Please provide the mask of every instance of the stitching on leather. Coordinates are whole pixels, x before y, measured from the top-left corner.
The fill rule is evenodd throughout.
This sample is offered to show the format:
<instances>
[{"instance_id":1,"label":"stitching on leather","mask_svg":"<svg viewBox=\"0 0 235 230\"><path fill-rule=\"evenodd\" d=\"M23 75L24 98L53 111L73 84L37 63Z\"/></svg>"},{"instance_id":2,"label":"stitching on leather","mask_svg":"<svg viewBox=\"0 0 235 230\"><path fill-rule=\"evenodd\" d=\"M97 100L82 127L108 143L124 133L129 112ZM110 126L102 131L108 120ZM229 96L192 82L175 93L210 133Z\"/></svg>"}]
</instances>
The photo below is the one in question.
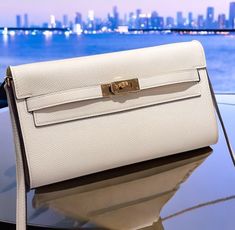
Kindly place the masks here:
<instances>
[{"instance_id":1,"label":"stitching on leather","mask_svg":"<svg viewBox=\"0 0 235 230\"><path fill-rule=\"evenodd\" d=\"M79 90L94 89L100 86L99 84L95 85L87 86L84 87L74 88L66 90L54 92L47 94L45 94L37 96L30 98L27 99L29 100L33 100L35 98L40 99L48 96L52 96L57 94L59 95L68 93Z\"/></svg>"},{"instance_id":2,"label":"stitching on leather","mask_svg":"<svg viewBox=\"0 0 235 230\"><path fill-rule=\"evenodd\" d=\"M52 103L48 104L48 105L32 106L27 106L30 107L28 110L30 112L42 109L51 107L59 105L66 104L70 103L83 101L85 100L89 100L102 98L102 95L98 95L96 96L83 98L81 99L75 99L71 100L71 99L60 100L60 102Z\"/></svg>"},{"instance_id":3,"label":"stitching on leather","mask_svg":"<svg viewBox=\"0 0 235 230\"><path fill-rule=\"evenodd\" d=\"M96 95L94 96L86 97L79 99L80 98L72 99L74 100L68 99L60 100L60 102L52 103L48 105L32 106L31 104L29 111L38 110L44 108L51 107L62 104L63 103L68 103L78 101L80 101L94 99L102 97L102 95ZM70 90L58 92L56 92L52 94L43 95L36 98L39 99L45 97L52 96L57 94L61 96L61 95L69 93L72 91L76 91L80 89L90 88L92 87L86 87L82 88L77 88ZM33 98L28 98L27 100L26 98L27 104L32 102L35 99ZM98 86L93 86L92 89L98 88Z\"/></svg>"},{"instance_id":4,"label":"stitching on leather","mask_svg":"<svg viewBox=\"0 0 235 230\"><path fill-rule=\"evenodd\" d=\"M49 124L62 123L68 121L70 121L80 119L93 117L102 115L115 113L124 111L131 110L137 108L147 107L153 105L163 104L169 102L178 101L183 99L187 99L201 96L201 92L198 92L198 93L186 95L175 98L170 99L161 101L162 102L153 102L145 104L136 104L135 106L131 106L127 108L117 109L112 110L108 111L102 111L98 113L93 113L92 115L86 114L85 114L81 116L74 116L69 118L63 119L56 119L48 121L40 122L38 116L37 112L33 112L33 116L35 117L35 125L38 126L51 125Z\"/></svg>"},{"instance_id":5,"label":"stitching on leather","mask_svg":"<svg viewBox=\"0 0 235 230\"><path fill-rule=\"evenodd\" d=\"M194 76L194 78L192 79L183 79L179 81L168 81L157 85L153 85L146 87L145 87L141 89L146 89L156 87L160 87L166 85L166 86L172 84L182 83L193 82L197 80L198 80L200 79ZM193 72L195 75L195 70Z\"/></svg>"}]
</instances>

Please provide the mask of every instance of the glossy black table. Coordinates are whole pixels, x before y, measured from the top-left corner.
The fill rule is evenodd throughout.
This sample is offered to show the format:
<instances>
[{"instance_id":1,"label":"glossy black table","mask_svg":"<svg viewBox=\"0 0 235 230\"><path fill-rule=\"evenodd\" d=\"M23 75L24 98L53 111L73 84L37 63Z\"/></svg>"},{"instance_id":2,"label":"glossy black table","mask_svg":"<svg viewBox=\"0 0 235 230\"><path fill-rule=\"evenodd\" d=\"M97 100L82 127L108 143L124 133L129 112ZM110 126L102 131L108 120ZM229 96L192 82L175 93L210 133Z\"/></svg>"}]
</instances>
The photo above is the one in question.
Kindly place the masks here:
<instances>
[{"instance_id":1,"label":"glossy black table","mask_svg":"<svg viewBox=\"0 0 235 230\"><path fill-rule=\"evenodd\" d=\"M28 203L28 225L33 226L39 226L43 228L72 229L94 228L105 229L132 229L199 230L231 230L235 229L235 169L232 163L220 128L220 136L218 144L207 148L141 163L84 177L32 191L27 195ZM0 109L0 221L7 223L15 223L15 197L16 187L14 150L8 108ZM217 95L223 117L234 147L235 145L235 95Z\"/></svg>"}]
</instances>

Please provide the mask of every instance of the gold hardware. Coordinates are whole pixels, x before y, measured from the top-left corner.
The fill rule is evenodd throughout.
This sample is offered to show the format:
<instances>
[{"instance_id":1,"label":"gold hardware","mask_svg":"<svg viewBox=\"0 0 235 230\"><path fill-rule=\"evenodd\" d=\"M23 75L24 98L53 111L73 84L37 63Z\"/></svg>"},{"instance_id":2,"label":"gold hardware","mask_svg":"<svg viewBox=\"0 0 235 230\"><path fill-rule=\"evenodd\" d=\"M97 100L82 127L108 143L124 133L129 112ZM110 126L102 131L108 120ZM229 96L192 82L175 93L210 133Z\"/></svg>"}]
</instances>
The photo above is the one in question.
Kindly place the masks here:
<instances>
[{"instance_id":1,"label":"gold hardware","mask_svg":"<svg viewBox=\"0 0 235 230\"><path fill-rule=\"evenodd\" d=\"M140 90L139 83L137 78L133 79L118 81L106 84L102 84L101 86L102 94L104 97L121 94L124 93L135 92Z\"/></svg>"}]
</instances>

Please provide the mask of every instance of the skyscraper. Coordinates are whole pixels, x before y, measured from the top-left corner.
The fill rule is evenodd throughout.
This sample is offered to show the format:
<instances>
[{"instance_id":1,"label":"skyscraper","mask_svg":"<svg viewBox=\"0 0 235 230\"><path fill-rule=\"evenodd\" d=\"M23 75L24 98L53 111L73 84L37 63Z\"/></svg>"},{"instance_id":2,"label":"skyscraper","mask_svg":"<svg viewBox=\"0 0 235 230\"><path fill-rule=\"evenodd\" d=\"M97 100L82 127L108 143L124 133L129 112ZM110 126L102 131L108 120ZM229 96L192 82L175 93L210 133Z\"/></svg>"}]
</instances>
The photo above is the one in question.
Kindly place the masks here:
<instances>
[{"instance_id":1,"label":"skyscraper","mask_svg":"<svg viewBox=\"0 0 235 230\"><path fill-rule=\"evenodd\" d=\"M95 17L94 10L89 10L88 13L88 28L86 29L91 30L95 30Z\"/></svg>"},{"instance_id":2,"label":"skyscraper","mask_svg":"<svg viewBox=\"0 0 235 230\"><path fill-rule=\"evenodd\" d=\"M204 19L203 15L198 15L197 23L197 27L201 29L204 28Z\"/></svg>"},{"instance_id":3,"label":"skyscraper","mask_svg":"<svg viewBox=\"0 0 235 230\"><path fill-rule=\"evenodd\" d=\"M82 14L78 12L76 12L75 18L74 20L73 31L76 33L80 34L82 31L83 26L82 25ZM69 26L72 27L72 24ZM93 27L93 24L90 26Z\"/></svg>"},{"instance_id":4,"label":"skyscraper","mask_svg":"<svg viewBox=\"0 0 235 230\"><path fill-rule=\"evenodd\" d=\"M142 12L142 10L141 9L137 9L136 12L136 17L138 18Z\"/></svg>"},{"instance_id":5,"label":"skyscraper","mask_svg":"<svg viewBox=\"0 0 235 230\"><path fill-rule=\"evenodd\" d=\"M177 12L177 26L178 28L182 28L184 26L184 22L183 13L181 12Z\"/></svg>"},{"instance_id":6,"label":"skyscraper","mask_svg":"<svg viewBox=\"0 0 235 230\"><path fill-rule=\"evenodd\" d=\"M136 12L136 29L140 29L141 27L140 16L142 12L141 9L137 9Z\"/></svg>"},{"instance_id":7,"label":"skyscraper","mask_svg":"<svg viewBox=\"0 0 235 230\"><path fill-rule=\"evenodd\" d=\"M29 24L28 19L28 14L24 14L24 27L27 28L28 28Z\"/></svg>"},{"instance_id":8,"label":"skyscraper","mask_svg":"<svg viewBox=\"0 0 235 230\"><path fill-rule=\"evenodd\" d=\"M125 12L122 22L123 25L128 25L128 18L126 13Z\"/></svg>"},{"instance_id":9,"label":"skyscraper","mask_svg":"<svg viewBox=\"0 0 235 230\"><path fill-rule=\"evenodd\" d=\"M172 17L167 17L166 20L166 26L167 28L171 28L174 27L174 18Z\"/></svg>"},{"instance_id":10,"label":"skyscraper","mask_svg":"<svg viewBox=\"0 0 235 230\"><path fill-rule=\"evenodd\" d=\"M118 28L119 22L119 14L117 8L117 6L114 6L113 9L113 28L116 29Z\"/></svg>"},{"instance_id":11,"label":"skyscraper","mask_svg":"<svg viewBox=\"0 0 235 230\"><path fill-rule=\"evenodd\" d=\"M68 16L66 13L64 16L63 14L63 27L69 27L69 23Z\"/></svg>"},{"instance_id":12,"label":"skyscraper","mask_svg":"<svg viewBox=\"0 0 235 230\"><path fill-rule=\"evenodd\" d=\"M188 25L191 29L193 26L193 14L194 13L190 12L188 14Z\"/></svg>"},{"instance_id":13,"label":"skyscraper","mask_svg":"<svg viewBox=\"0 0 235 230\"><path fill-rule=\"evenodd\" d=\"M219 29L223 29L226 28L226 18L225 14L219 14L218 17L218 27Z\"/></svg>"},{"instance_id":14,"label":"skyscraper","mask_svg":"<svg viewBox=\"0 0 235 230\"><path fill-rule=\"evenodd\" d=\"M114 5L113 10L111 14L109 12L108 16L109 26L111 29L112 30L114 30L118 28L120 20L119 17L119 15L118 10L116 5L115 7Z\"/></svg>"},{"instance_id":15,"label":"skyscraper","mask_svg":"<svg viewBox=\"0 0 235 230\"><path fill-rule=\"evenodd\" d=\"M156 29L158 28L158 13L155 11L153 11L151 15L151 28Z\"/></svg>"},{"instance_id":16,"label":"skyscraper","mask_svg":"<svg viewBox=\"0 0 235 230\"><path fill-rule=\"evenodd\" d=\"M206 25L208 29L213 28L214 24L214 7L208 7L207 10Z\"/></svg>"},{"instance_id":17,"label":"skyscraper","mask_svg":"<svg viewBox=\"0 0 235 230\"><path fill-rule=\"evenodd\" d=\"M163 29L164 27L164 18L162 17L158 17L158 27L159 29Z\"/></svg>"},{"instance_id":18,"label":"skyscraper","mask_svg":"<svg viewBox=\"0 0 235 230\"><path fill-rule=\"evenodd\" d=\"M82 14L78 12L76 12L76 14L74 22L76 24L82 24Z\"/></svg>"},{"instance_id":19,"label":"skyscraper","mask_svg":"<svg viewBox=\"0 0 235 230\"><path fill-rule=\"evenodd\" d=\"M230 4L229 11L229 28L233 28L234 30L235 26L235 2L231 2Z\"/></svg>"},{"instance_id":20,"label":"skyscraper","mask_svg":"<svg viewBox=\"0 0 235 230\"><path fill-rule=\"evenodd\" d=\"M16 27L18 28L22 27L22 22L21 15L16 15Z\"/></svg>"},{"instance_id":21,"label":"skyscraper","mask_svg":"<svg viewBox=\"0 0 235 230\"><path fill-rule=\"evenodd\" d=\"M51 28L55 28L56 26L56 20L54 15L50 15L50 26Z\"/></svg>"},{"instance_id":22,"label":"skyscraper","mask_svg":"<svg viewBox=\"0 0 235 230\"><path fill-rule=\"evenodd\" d=\"M129 15L128 27L131 29L135 29L136 27L136 15L132 12L130 12Z\"/></svg>"}]
</instances>

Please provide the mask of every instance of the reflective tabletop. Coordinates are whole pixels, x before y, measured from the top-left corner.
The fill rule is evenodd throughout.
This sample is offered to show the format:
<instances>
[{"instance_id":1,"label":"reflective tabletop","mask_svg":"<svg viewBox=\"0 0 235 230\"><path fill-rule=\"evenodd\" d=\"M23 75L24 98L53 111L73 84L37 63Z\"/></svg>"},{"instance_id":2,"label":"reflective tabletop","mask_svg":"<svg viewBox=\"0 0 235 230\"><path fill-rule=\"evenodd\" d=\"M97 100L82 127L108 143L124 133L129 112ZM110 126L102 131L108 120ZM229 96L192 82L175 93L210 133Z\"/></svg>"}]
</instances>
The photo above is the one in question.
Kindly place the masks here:
<instances>
[{"instance_id":1,"label":"reflective tabletop","mask_svg":"<svg viewBox=\"0 0 235 230\"><path fill-rule=\"evenodd\" d=\"M230 230L235 229L235 169L230 158L223 134L220 127L219 142L215 145L192 151L123 167L94 174L30 191L27 195L28 205L28 224L32 226L39 226L47 228L80 229L86 228L113 229L126 229L189 230L218 230ZM15 156L8 108L0 109L0 222L15 223L16 186L15 169ZM217 95L220 109L232 143L235 147L235 95Z\"/></svg>"}]
</instances>

